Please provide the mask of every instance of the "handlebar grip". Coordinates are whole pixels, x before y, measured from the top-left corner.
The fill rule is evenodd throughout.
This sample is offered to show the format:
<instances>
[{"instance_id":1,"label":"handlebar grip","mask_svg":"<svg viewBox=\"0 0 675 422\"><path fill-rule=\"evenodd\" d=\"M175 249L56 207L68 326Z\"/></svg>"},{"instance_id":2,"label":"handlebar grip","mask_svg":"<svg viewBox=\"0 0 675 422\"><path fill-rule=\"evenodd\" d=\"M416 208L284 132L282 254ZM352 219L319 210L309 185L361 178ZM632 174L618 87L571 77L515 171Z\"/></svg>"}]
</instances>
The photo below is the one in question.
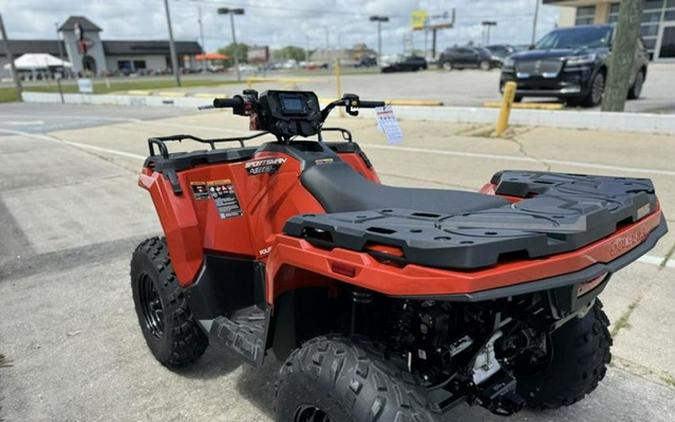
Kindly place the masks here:
<instances>
[{"instance_id":1,"label":"handlebar grip","mask_svg":"<svg viewBox=\"0 0 675 422\"><path fill-rule=\"evenodd\" d=\"M386 102L382 101L359 101L359 107L362 108L371 108L384 107Z\"/></svg>"},{"instance_id":2,"label":"handlebar grip","mask_svg":"<svg viewBox=\"0 0 675 422\"><path fill-rule=\"evenodd\" d=\"M233 98L215 98L213 101L213 108L232 108L240 106L243 102L242 97L237 96Z\"/></svg>"}]
</instances>

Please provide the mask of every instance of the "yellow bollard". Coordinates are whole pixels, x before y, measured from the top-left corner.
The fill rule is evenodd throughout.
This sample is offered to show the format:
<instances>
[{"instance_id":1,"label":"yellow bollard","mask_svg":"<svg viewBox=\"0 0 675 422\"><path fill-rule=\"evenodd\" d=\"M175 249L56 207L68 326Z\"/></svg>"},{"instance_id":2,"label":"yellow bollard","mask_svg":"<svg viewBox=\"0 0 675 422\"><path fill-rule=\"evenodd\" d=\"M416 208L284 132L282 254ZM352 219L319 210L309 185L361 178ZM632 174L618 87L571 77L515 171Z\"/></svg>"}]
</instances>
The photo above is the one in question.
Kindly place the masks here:
<instances>
[{"instance_id":1,"label":"yellow bollard","mask_svg":"<svg viewBox=\"0 0 675 422\"><path fill-rule=\"evenodd\" d=\"M342 98L341 77L341 67L340 58L337 58L335 62L335 66L336 88L336 98ZM341 109L340 107L339 112L340 117L345 117L342 107Z\"/></svg>"},{"instance_id":2,"label":"yellow bollard","mask_svg":"<svg viewBox=\"0 0 675 422\"><path fill-rule=\"evenodd\" d=\"M251 89L253 86L253 80L252 82L251 78L247 78L246 81L246 85L248 89Z\"/></svg>"},{"instance_id":3,"label":"yellow bollard","mask_svg":"<svg viewBox=\"0 0 675 422\"><path fill-rule=\"evenodd\" d=\"M514 99L516 94L517 84L514 82L506 82L504 89L503 98L499 115L496 125L495 131L498 136L503 134L508 127L510 113Z\"/></svg>"}]
</instances>

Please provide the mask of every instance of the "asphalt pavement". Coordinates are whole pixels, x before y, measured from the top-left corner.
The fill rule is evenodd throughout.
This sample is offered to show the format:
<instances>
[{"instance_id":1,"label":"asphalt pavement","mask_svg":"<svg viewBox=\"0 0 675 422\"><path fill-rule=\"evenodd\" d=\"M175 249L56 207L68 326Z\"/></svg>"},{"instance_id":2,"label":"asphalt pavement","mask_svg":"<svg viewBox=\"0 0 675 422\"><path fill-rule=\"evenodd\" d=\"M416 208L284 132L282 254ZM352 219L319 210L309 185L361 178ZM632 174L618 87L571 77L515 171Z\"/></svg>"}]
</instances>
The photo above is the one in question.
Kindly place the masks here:
<instances>
[{"instance_id":1,"label":"asphalt pavement","mask_svg":"<svg viewBox=\"0 0 675 422\"><path fill-rule=\"evenodd\" d=\"M427 71L380 74L376 73L343 75L341 79L341 89L343 93L357 93L361 98L376 99L422 99L439 101L448 106L473 107L482 107L485 102L498 100L502 95L498 92L500 72L497 68L490 71L474 70L454 70L450 71L431 69ZM672 94L672 85L675 80L675 64L650 63L647 77L641 98L627 102L625 111L636 112L662 113L675 114L675 98ZM299 89L315 91L322 98L336 98L336 89L335 78L331 76L312 76L305 73L297 75L292 72L272 72L267 74L268 78L282 81L271 83L256 83L252 86L261 91L267 89ZM208 87L197 87L181 89L168 88L163 91L178 92L185 92L191 95L198 93L214 93L230 95L239 94L247 85L243 83ZM556 102L556 99L525 98L525 102Z\"/></svg>"},{"instance_id":2,"label":"asphalt pavement","mask_svg":"<svg viewBox=\"0 0 675 422\"><path fill-rule=\"evenodd\" d=\"M157 363L147 349L138 326L129 289L129 260L134 246L144 238L161 233L149 196L135 184L146 152L146 138L157 134L190 133L202 136L232 135L246 130L248 122L219 111L196 113L165 109L15 104L0 106L0 354L4 354L10 366L0 366L0 418L9 421L173 421L271 421L274 380L280 364L271 356L261 370L254 370L226 351L212 346L194 366L173 373ZM402 120L405 142L400 146L387 145L371 119L334 119L330 124L351 128L386 184L476 190L498 170L511 168L596 173L653 178L670 226L675 225L675 136L634 134L529 127L516 129L510 139L487 138L485 126ZM615 276L601 296L615 332L612 367L596 392L582 402L553 412L521 412L512 421L672 421L675 407L675 338L673 298L675 294L675 234L670 234L647 256ZM448 413L447 420L504 421L480 408L461 406Z\"/></svg>"}]
</instances>

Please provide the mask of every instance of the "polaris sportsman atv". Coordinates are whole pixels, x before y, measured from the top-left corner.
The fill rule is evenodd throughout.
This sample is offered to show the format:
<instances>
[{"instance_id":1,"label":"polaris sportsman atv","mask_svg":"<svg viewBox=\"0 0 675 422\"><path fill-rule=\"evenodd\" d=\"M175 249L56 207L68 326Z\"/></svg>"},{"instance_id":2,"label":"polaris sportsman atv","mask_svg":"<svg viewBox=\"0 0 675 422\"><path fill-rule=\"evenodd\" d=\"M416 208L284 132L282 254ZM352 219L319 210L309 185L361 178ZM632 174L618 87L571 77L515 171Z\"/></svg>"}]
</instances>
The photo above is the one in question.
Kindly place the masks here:
<instances>
[{"instance_id":1,"label":"polaris sportsman atv","mask_svg":"<svg viewBox=\"0 0 675 422\"><path fill-rule=\"evenodd\" d=\"M458 191L382 186L372 164L346 129L324 127L324 121L334 107L344 107L349 115L385 104L347 95L322 109L313 92L248 90L230 99L215 99L212 108L232 108L235 115L249 116L252 136L206 140L188 134L152 138L138 184L150 192L166 237L142 241L133 254L130 271L133 297L143 335L156 360L173 369L196 361L211 342L223 344L254 366L260 366L270 350L282 361L275 401L277 421L432 421L460 402L481 406L499 415L510 415L525 407L554 409L578 401L597 387L610 361L609 323L598 297L616 272L649 251L668 230L650 179L522 171L500 171L477 193ZM208 145L210 149L185 153L169 152L170 143L184 139ZM255 148L245 142L268 134L276 138ZM330 131L342 135L339 143L323 139Z\"/></svg>"}]
</instances>

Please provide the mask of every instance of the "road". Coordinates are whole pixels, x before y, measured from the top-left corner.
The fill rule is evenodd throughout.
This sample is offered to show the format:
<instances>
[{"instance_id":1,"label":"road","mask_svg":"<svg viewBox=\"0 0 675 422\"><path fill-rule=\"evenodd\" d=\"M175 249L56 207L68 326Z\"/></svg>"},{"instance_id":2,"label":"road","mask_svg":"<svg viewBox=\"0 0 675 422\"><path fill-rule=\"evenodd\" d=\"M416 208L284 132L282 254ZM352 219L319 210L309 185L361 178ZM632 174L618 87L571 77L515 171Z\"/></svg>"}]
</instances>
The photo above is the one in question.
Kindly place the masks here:
<instances>
[{"instance_id":1,"label":"road","mask_svg":"<svg viewBox=\"0 0 675 422\"><path fill-rule=\"evenodd\" d=\"M261 370L253 370L224 350L212 346L196 365L173 373L154 361L142 338L133 309L128 279L130 252L141 239L161 232L148 195L136 186L137 173L145 157L147 136L185 131L206 137L244 132L248 122L217 111L177 116L173 110L16 104L0 106L0 351L12 366L0 368L0 417L10 421L173 421L264 421L271 420L274 379L280 364L272 356ZM512 168L618 174L653 178L670 225L675 224L675 136L640 135L542 128L519 128L511 140L482 137L485 127L435 122L402 121L406 140L402 146L387 146L370 118L332 121L352 129L386 184L474 190L500 169ZM675 404L675 338L673 296L675 234L670 234L645 258L616 275L602 296L616 334L612 367L594 395L571 407L545 413L521 412L512 421L671 421ZM504 421L479 408L460 406L448 414L448 420Z\"/></svg>"}]
</instances>

